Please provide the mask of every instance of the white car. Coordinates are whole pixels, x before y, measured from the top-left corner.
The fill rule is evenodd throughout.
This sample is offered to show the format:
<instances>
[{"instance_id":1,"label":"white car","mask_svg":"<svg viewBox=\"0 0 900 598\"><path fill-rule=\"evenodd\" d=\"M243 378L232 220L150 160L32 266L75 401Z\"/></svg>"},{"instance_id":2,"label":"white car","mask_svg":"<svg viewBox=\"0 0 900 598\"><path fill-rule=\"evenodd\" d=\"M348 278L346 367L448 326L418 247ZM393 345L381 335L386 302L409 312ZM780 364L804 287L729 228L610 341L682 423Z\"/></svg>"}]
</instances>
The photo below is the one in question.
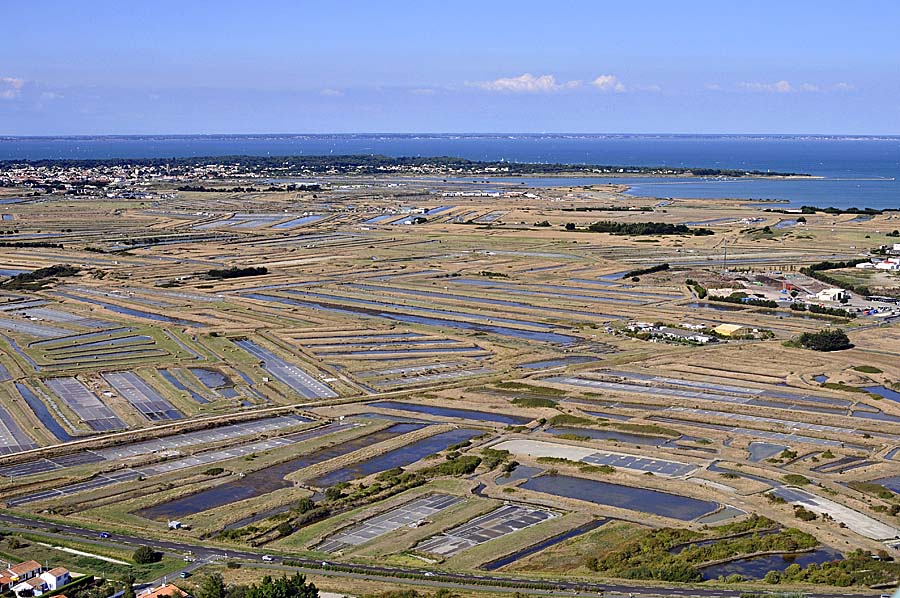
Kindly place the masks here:
<instances>
[{"instance_id":1,"label":"white car","mask_svg":"<svg viewBox=\"0 0 900 598\"><path fill-rule=\"evenodd\" d=\"M263 557L262 555L262 561L268 562L272 562L274 560L272 556L268 555L264 555Z\"/></svg>"}]
</instances>

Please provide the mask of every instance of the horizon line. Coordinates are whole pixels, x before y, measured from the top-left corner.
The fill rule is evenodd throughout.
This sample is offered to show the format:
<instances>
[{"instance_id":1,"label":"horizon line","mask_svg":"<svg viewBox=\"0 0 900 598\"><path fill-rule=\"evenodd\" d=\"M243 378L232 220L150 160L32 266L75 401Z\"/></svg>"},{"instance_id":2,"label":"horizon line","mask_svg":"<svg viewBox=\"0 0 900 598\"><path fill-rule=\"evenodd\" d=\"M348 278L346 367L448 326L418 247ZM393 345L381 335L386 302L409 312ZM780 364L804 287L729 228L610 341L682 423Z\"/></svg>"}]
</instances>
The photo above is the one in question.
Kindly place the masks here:
<instances>
[{"instance_id":1,"label":"horizon line","mask_svg":"<svg viewBox=\"0 0 900 598\"><path fill-rule=\"evenodd\" d=\"M745 133L736 132L702 133L645 132L641 133L625 132L451 132L422 131L420 132L321 132L317 133L303 132L205 133L103 133L22 135L8 134L0 134L0 140L62 139L107 138L141 138L164 137L184 138L247 137L350 137L354 136L369 137L381 136L392 137L427 136L442 137L453 136L488 137L519 136L577 137L761 137L774 138L778 137L859 138L900 138L900 133L886 133L882 134L862 133Z\"/></svg>"}]
</instances>

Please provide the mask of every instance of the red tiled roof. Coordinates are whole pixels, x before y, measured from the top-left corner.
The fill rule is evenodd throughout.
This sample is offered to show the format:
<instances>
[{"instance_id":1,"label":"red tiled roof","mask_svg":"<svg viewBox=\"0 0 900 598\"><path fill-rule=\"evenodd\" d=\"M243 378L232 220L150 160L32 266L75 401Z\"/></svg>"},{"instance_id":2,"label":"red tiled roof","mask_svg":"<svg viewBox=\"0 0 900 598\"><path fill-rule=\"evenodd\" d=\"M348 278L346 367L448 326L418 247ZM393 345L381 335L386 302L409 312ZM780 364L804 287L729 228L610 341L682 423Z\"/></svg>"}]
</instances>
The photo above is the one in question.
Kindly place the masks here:
<instances>
[{"instance_id":1,"label":"red tiled roof","mask_svg":"<svg viewBox=\"0 0 900 598\"><path fill-rule=\"evenodd\" d=\"M14 565L7 570L11 572L16 575L20 575L25 574L31 572L35 570L41 569L41 564L36 561L32 560L21 563Z\"/></svg>"},{"instance_id":2,"label":"red tiled roof","mask_svg":"<svg viewBox=\"0 0 900 598\"><path fill-rule=\"evenodd\" d=\"M60 577L64 575L69 574L69 572L66 568L62 567L57 567L52 569L46 572L56 577Z\"/></svg>"},{"instance_id":3,"label":"red tiled roof","mask_svg":"<svg viewBox=\"0 0 900 598\"><path fill-rule=\"evenodd\" d=\"M187 596L187 594L179 588L172 584L166 584L160 587L139 595L139 598L160 598L168 596L170 597L175 596Z\"/></svg>"}]
</instances>

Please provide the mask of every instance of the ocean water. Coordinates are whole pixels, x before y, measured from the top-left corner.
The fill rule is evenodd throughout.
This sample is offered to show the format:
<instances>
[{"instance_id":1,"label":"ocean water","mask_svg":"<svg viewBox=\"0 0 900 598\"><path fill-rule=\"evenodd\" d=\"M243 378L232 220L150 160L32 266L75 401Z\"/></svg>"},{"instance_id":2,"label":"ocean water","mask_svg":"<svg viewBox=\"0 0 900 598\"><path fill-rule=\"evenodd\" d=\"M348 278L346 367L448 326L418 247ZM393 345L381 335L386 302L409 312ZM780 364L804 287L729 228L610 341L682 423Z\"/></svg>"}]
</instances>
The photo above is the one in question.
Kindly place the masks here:
<instances>
[{"instance_id":1,"label":"ocean water","mask_svg":"<svg viewBox=\"0 0 900 598\"><path fill-rule=\"evenodd\" d=\"M65 137L61 138L0 138L0 160L62 158L176 157L222 155L382 154L392 156L457 156L477 160L648 166L701 167L806 173L825 178L821 180L746 180L620 179L633 186L631 194L659 197L721 197L788 200L791 206L808 205L848 207L900 208L900 137L715 136L655 135L262 135L248 136Z\"/></svg>"}]
</instances>

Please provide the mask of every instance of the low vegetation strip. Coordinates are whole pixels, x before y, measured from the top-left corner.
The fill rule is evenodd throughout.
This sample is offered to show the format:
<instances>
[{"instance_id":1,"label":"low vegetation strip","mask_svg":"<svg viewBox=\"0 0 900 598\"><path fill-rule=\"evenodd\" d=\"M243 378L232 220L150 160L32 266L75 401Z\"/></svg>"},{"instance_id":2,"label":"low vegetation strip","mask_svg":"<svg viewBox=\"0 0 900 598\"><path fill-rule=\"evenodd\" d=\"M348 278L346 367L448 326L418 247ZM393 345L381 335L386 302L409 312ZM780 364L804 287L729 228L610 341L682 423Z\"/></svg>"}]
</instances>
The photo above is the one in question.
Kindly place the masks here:
<instances>
[{"instance_id":1,"label":"low vegetation strip","mask_svg":"<svg viewBox=\"0 0 900 598\"><path fill-rule=\"evenodd\" d=\"M790 304L790 309L794 311L808 311L813 314L818 314L843 318L852 319L857 317L857 313L840 308L834 308L822 306L815 304L808 304L800 302L795 302Z\"/></svg>"},{"instance_id":2,"label":"low vegetation strip","mask_svg":"<svg viewBox=\"0 0 900 598\"><path fill-rule=\"evenodd\" d=\"M632 270L627 272L623 275L623 278L627 278L636 277L668 270L670 269L670 265L667 263L663 263L645 268Z\"/></svg>"},{"instance_id":3,"label":"low vegetation strip","mask_svg":"<svg viewBox=\"0 0 900 598\"><path fill-rule=\"evenodd\" d=\"M15 276L0 285L0 287L10 290L39 290L58 277L69 277L77 275L80 271L78 267L66 264L61 264L38 269L31 272L22 273Z\"/></svg>"},{"instance_id":4,"label":"low vegetation strip","mask_svg":"<svg viewBox=\"0 0 900 598\"><path fill-rule=\"evenodd\" d=\"M692 228L686 225L657 222L646 222L628 223L609 221L598 221L588 226L587 231L601 233L608 233L616 235L652 236L657 235L683 235L704 236L716 234L709 228Z\"/></svg>"},{"instance_id":5,"label":"low vegetation strip","mask_svg":"<svg viewBox=\"0 0 900 598\"><path fill-rule=\"evenodd\" d=\"M754 515L743 521L718 527L713 534L706 534L684 529L665 528L651 531L601 556L587 558L586 566L591 570L615 577L630 579L642 579L675 582L695 582L704 580L700 567L711 562L722 562L759 553L789 553L816 547L818 543L815 537L796 529L790 528L762 535L759 531L770 530L776 526L775 522L767 518Z\"/></svg>"},{"instance_id":6,"label":"low vegetation strip","mask_svg":"<svg viewBox=\"0 0 900 598\"><path fill-rule=\"evenodd\" d=\"M5 241L0 243L0 247L19 248L50 248L63 249L63 244L41 241L12 241L14 242Z\"/></svg>"},{"instance_id":7,"label":"low vegetation strip","mask_svg":"<svg viewBox=\"0 0 900 598\"><path fill-rule=\"evenodd\" d=\"M211 269L206 274L209 278L226 279L264 275L268 273L268 269L265 267L246 267L242 268L234 267L226 269Z\"/></svg>"},{"instance_id":8,"label":"low vegetation strip","mask_svg":"<svg viewBox=\"0 0 900 598\"><path fill-rule=\"evenodd\" d=\"M708 295L707 298L710 301L729 303L752 306L754 307L777 308L779 303L771 300L761 299L750 297L745 293L737 292L727 296Z\"/></svg>"}]
</instances>

